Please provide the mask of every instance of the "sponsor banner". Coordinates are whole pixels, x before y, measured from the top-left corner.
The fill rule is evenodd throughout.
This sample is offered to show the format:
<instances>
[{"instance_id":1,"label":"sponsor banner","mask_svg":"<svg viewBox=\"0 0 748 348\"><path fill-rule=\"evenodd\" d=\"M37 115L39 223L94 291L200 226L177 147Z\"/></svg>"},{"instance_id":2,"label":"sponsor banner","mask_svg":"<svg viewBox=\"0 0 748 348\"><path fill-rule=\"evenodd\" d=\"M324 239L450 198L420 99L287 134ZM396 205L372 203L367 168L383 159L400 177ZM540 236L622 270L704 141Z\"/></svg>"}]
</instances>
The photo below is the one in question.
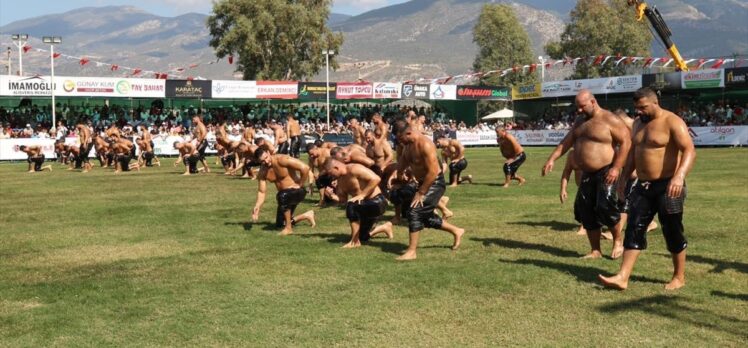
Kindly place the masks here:
<instances>
[{"instance_id":1,"label":"sponsor banner","mask_svg":"<svg viewBox=\"0 0 748 348\"><path fill-rule=\"evenodd\" d=\"M298 96L298 89L299 85L298 82L292 81L257 81L257 98L264 99L296 99Z\"/></svg>"},{"instance_id":2,"label":"sponsor banner","mask_svg":"<svg viewBox=\"0 0 748 348\"><path fill-rule=\"evenodd\" d=\"M212 93L212 98L219 99L257 99L257 88L256 81L217 80L213 80L211 85Z\"/></svg>"},{"instance_id":3,"label":"sponsor banner","mask_svg":"<svg viewBox=\"0 0 748 348\"><path fill-rule=\"evenodd\" d=\"M456 100L457 89L457 85L447 85L431 84L430 87L429 99L434 100Z\"/></svg>"},{"instance_id":4,"label":"sponsor banner","mask_svg":"<svg viewBox=\"0 0 748 348\"><path fill-rule=\"evenodd\" d=\"M212 97L211 85L211 81L205 80L166 80L166 97L177 98L197 98L208 99Z\"/></svg>"},{"instance_id":5,"label":"sponsor banner","mask_svg":"<svg viewBox=\"0 0 748 348\"><path fill-rule=\"evenodd\" d=\"M400 99L402 91L402 84L398 83L379 82L375 82L374 84L373 99Z\"/></svg>"},{"instance_id":6,"label":"sponsor banner","mask_svg":"<svg viewBox=\"0 0 748 348\"><path fill-rule=\"evenodd\" d=\"M534 84L525 85L517 86L512 86L512 100L521 100L543 98L542 89L542 85L538 83Z\"/></svg>"},{"instance_id":7,"label":"sponsor banner","mask_svg":"<svg viewBox=\"0 0 748 348\"><path fill-rule=\"evenodd\" d=\"M542 83L542 94L544 98L553 97L561 97L566 96L575 95L575 92L573 92L574 86L574 81L554 81L552 82L546 82Z\"/></svg>"},{"instance_id":8,"label":"sponsor banner","mask_svg":"<svg viewBox=\"0 0 748 348\"><path fill-rule=\"evenodd\" d=\"M694 71L682 72L681 82L683 89L710 88L720 88L725 86L724 75L724 69L705 69L703 70L698 70Z\"/></svg>"},{"instance_id":9,"label":"sponsor banner","mask_svg":"<svg viewBox=\"0 0 748 348\"><path fill-rule=\"evenodd\" d=\"M725 87L742 86L748 85L748 67L743 67L741 68L735 68L725 69Z\"/></svg>"},{"instance_id":10,"label":"sponsor banner","mask_svg":"<svg viewBox=\"0 0 748 348\"><path fill-rule=\"evenodd\" d=\"M606 78L607 82L605 86L603 94L608 93L632 93L641 88L642 86L642 75L631 75L629 76L623 76ZM598 94L594 90L593 93Z\"/></svg>"},{"instance_id":11,"label":"sponsor banner","mask_svg":"<svg viewBox=\"0 0 748 348\"><path fill-rule=\"evenodd\" d=\"M662 90L666 91L671 90L681 90L681 72L668 72L670 73L646 74L642 76L642 83L643 87L648 87L652 88L656 90Z\"/></svg>"},{"instance_id":12,"label":"sponsor banner","mask_svg":"<svg viewBox=\"0 0 748 348\"><path fill-rule=\"evenodd\" d=\"M456 96L458 100L508 100L510 96L510 88L490 86L457 86Z\"/></svg>"},{"instance_id":13,"label":"sponsor banner","mask_svg":"<svg viewBox=\"0 0 748 348\"><path fill-rule=\"evenodd\" d=\"M748 126L719 126L715 127L689 127L689 131L695 146L705 145L716 145L739 146L748 145Z\"/></svg>"},{"instance_id":14,"label":"sponsor banner","mask_svg":"<svg viewBox=\"0 0 748 348\"><path fill-rule=\"evenodd\" d=\"M0 95L5 96L34 97L32 96L51 96L52 86L50 77L46 76L36 76L32 77L16 76L0 75ZM60 83L59 78L55 78L56 85Z\"/></svg>"},{"instance_id":15,"label":"sponsor banner","mask_svg":"<svg viewBox=\"0 0 748 348\"><path fill-rule=\"evenodd\" d=\"M542 84L542 93L543 97L557 97L574 96L580 91L584 89L590 90L594 94L627 93L633 92L642 87L642 76L630 75L632 76L626 76L603 78L577 80L548 82Z\"/></svg>"},{"instance_id":16,"label":"sponsor banner","mask_svg":"<svg viewBox=\"0 0 748 348\"><path fill-rule=\"evenodd\" d=\"M337 85L336 95L336 99L368 99L372 98L373 94L373 84L364 82L360 83L354 83L338 82Z\"/></svg>"},{"instance_id":17,"label":"sponsor banner","mask_svg":"<svg viewBox=\"0 0 748 348\"><path fill-rule=\"evenodd\" d=\"M327 92L329 92L330 98L335 98L336 94L336 83L330 82L328 91L326 83L322 82L298 82L298 99L302 100L315 99L327 99Z\"/></svg>"},{"instance_id":18,"label":"sponsor banner","mask_svg":"<svg viewBox=\"0 0 748 348\"><path fill-rule=\"evenodd\" d=\"M67 77L61 76L55 78L56 89L55 90L56 96L79 96L102 97L131 97L154 98L165 98L165 80L153 79L106 78L88 77Z\"/></svg>"},{"instance_id":19,"label":"sponsor banner","mask_svg":"<svg viewBox=\"0 0 748 348\"><path fill-rule=\"evenodd\" d=\"M430 85L422 84L402 84L402 99L429 99L430 95Z\"/></svg>"}]
</instances>

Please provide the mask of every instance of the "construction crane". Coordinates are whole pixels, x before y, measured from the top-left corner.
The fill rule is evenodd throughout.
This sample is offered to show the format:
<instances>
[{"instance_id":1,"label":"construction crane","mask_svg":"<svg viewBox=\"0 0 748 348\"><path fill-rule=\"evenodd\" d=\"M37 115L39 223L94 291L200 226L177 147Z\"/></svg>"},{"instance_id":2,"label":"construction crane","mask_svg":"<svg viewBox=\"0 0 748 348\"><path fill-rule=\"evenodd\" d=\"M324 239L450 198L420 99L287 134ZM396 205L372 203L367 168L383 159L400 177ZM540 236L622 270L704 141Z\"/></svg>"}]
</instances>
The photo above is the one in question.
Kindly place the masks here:
<instances>
[{"instance_id":1,"label":"construction crane","mask_svg":"<svg viewBox=\"0 0 748 348\"><path fill-rule=\"evenodd\" d=\"M637 0L627 0L628 6L634 6L637 14L637 20L642 21L645 16L651 24L664 44L668 52L673 59L677 70L682 71L688 71L689 69L686 63L680 54L676 46L671 39L672 33L665 22L657 8L655 7L650 8L645 2Z\"/></svg>"}]
</instances>

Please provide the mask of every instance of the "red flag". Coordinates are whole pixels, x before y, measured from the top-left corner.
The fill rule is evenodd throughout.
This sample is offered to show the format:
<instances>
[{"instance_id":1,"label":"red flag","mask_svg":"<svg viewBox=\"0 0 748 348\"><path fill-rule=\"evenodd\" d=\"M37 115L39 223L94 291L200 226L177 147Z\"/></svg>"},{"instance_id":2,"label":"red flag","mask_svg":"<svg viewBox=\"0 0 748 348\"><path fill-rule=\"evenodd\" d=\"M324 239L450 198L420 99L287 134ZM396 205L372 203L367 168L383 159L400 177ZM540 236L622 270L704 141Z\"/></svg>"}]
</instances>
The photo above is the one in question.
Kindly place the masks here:
<instances>
[{"instance_id":1,"label":"red flag","mask_svg":"<svg viewBox=\"0 0 748 348\"><path fill-rule=\"evenodd\" d=\"M199 64L192 64L188 67L191 69L195 68L199 66Z\"/></svg>"},{"instance_id":2,"label":"red flag","mask_svg":"<svg viewBox=\"0 0 748 348\"><path fill-rule=\"evenodd\" d=\"M169 74L163 73L157 78L162 79L167 79L168 75Z\"/></svg>"},{"instance_id":3,"label":"red flag","mask_svg":"<svg viewBox=\"0 0 748 348\"><path fill-rule=\"evenodd\" d=\"M531 64L529 68L529 73L532 73L536 71L537 65L538 64Z\"/></svg>"},{"instance_id":4,"label":"red flag","mask_svg":"<svg viewBox=\"0 0 748 348\"><path fill-rule=\"evenodd\" d=\"M155 74L154 72L154 77L157 79L161 78L160 77L160 73L156 72Z\"/></svg>"},{"instance_id":5,"label":"red flag","mask_svg":"<svg viewBox=\"0 0 748 348\"><path fill-rule=\"evenodd\" d=\"M621 53L617 53L616 56L616 60L621 59L623 57Z\"/></svg>"},{"instance_id":6,"label":"red flag","mask_svg":"<svg viewBox=\"0 0 748 348\"><path fill-rule=\"evenodd\" d=\"M596 57L592 64L593 65L600 65L605 57L604 55L600 55Z\"/></svg>"},{"instance_id":7,"label":"red flag","mask_svg":"<svg viewBox=\"0 0 748 348\"><path fill-rule=\"evenodd\" d=\"M188 81L192 81L194 78L192 76L188 76L187 79Z\"/></svg>"},{"instance_id":8,"label":"red flag","mask_svg":"<svg viewBox=\"0 0 748 348\"><path fill-rule=\"evenodd\" d=\"M715 64L711 66L712 69L716 69L720 68L723 64L725 60L726 59L718 59L715 63Z\"/></svg>"},{"instance_id":9,"label":"red flag","mask_svg":"<svg viewBox=\"0 0 748 348\"><path fill-rule=\"evenodd\" d=\"M663 57L659 59L660 62L665 63L669 61L669 58L665 57Z\"/></svg>"},{"instance_id":10,"label":"red flag","mask_svg":"<svg viewBox=\"0 0 748 348\"><path fill-rule=\"evenodd\" d=\"M142 70L137 68L133 70L132 76L133 76L137 75L142 72Z\"/></svg>"},{"instance_id":11,"label":"red flag","mask_svg":"<svg viewBox=\"0 0 748 348\"><path fill-rule=\"evenodd\" d=\"M512 69L513 72L516 73L517 73L520 68L518 66L514 66Z\"/></svg>"},{"instance_id":12,"label":"red flag","mask_svg":"<svg viewBox=\"0 0 748 348\"><path fill-rule=\"evenodd\" d=\"M117 66L119 65L112 65L110 69L112 71L117 71L119 67Z\"/></svg>"},{"instance_id":13,"label":"red flag","mask_svg":"<svg viewBox=\"0 0 748 348\"><path fill-rule=\"evenodd\" d=\"M23 51L23 53L27 53L28 51L32 49L32 46L31 46L27 44L22 47Z\"/></svg>"},{"instance_id":14,"label":"red flag","mask_svg":"<svg viewBox=\"0 0 748 348\"><path fill-rule=\"evenodd\" d=\"M624 62L624 64L626 64L627 65L632 63L634 59L634 57L629 56L629 58L628 56Z\"/></svg>"},{"instance_id":15,"label":"red flag","mask_svg":"<svg viewBox=\"0 0 748 348\"><path fill-rule=\"evenodd\" d=\"M182 68L177 68L176 71L178 72L182 72L186 69Z\"/></svg>"},{"instance_id":16,"label":"red flag","mask_svg":"<svg viewBox=\"0 0 748 348\"><path fill-rule=\"evenodd\" d=\"M648 57L648 59L647 57L643 66L644 67L646 68L647 67L654 61L654 58L650 57Z\"/></svg>"},{"instance_id":17,"label":"red flag","mask_svg":"<svg viewBox=\"0 0 748 348\"><path fill-rule=\"evenodd\" d=\"M61 56L61 53L54 53L53 55L53 59L55 59Z\"/></svg>"},{"instance_id":18,"label":"red flag","mask_svg":"<svg viewBox=\"0 0 748 348\"><path fill-rule=\"evenodd\" d=\"M229 64L233 64L234 59L233 55L229 55L228 58L228 62Z\"/></svg>"},{"instance_id":19,"label":"red flag","mask_svg":"<svg viewBox=\"0 0 748 348\"><path fill-rule=\"evenodd\" d=\"M84 57L82 57L79 62L81 66L83 66L90 62L90 60Z\"/></svg>"}]
</instances>

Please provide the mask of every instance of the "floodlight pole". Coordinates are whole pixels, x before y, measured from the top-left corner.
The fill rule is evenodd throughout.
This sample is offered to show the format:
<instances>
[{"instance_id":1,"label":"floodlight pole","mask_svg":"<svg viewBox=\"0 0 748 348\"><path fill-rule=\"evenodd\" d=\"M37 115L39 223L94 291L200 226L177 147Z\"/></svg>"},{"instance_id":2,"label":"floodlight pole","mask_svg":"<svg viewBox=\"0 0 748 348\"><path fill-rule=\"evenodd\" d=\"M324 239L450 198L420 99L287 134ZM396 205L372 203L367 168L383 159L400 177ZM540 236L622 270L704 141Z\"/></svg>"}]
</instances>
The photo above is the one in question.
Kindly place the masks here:
<instances>
[{"instance_id":1,"label":"floodlight pole","mask_svg":"<svg viewBox=\"0 0 748 348\"><path fill-rule=\"evenodd\" d=\"M11 37L14 44L18 47L19 63L19 71L18 75L23 76L22 58L23 48L26 45L28 37L28 34L13 34Z\"/></svg>"},{"instance_id":2,"label":"floodlight pole","mask_svg":"<svg viewBox=\"0 0 748 348\"><path fill-rule=\"evenodd\" d=\"M539 56L538 58L541 64L541 82L546 82L544 81L545 77L545 59L543 56Z\"/></svg>"},{"instance_id":3,"label":"floodlight pole","mask_svg":"<svg viewBox=\"0 0 748 348\"><path fill-rule=\"evenodd\" d=\"M56 128L56 108L55 95L54 60L54 45L61 43L61 37L43 37L43 42L50 45L50 63L51 71L50 84L51 88L52 108L51 106L52 114L52 124L50 128Z\"/></svg>"},{"instance_id":4,"label":"floodlight pole","mask_svg":"<svg viewBox=\"0 0 748 348\"><path fill-rule=\"evenodd\" d=\"M328 133L330 130L330 106L329 83L329 56L335 54L335 52L331 50L323 50L321 53L325 55L326 65L326 109L327 123L327 127Z\"/></svg>"}]
</instances>

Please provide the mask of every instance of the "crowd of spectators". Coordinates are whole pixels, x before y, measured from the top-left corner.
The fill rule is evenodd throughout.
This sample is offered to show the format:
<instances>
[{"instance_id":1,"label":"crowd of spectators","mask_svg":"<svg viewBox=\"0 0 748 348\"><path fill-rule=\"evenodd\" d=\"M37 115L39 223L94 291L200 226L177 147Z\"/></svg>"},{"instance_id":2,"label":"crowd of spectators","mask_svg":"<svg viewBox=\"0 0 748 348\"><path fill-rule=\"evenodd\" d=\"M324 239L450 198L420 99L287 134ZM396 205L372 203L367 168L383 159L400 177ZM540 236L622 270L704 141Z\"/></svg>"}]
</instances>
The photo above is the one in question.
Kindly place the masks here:
<instances>
[{"instance_id":1,"label":"crowd of spectators","mask_svg":"<svg viewBox=\"0 0 748 348\"><path fill-rule=\"evenodd\" d=\"M419 115L425 115L427 126L433 131L440 134L492 131L497 127L519 130L570 130L576 115L572 107L565 109L548 109L540 115L497 122L482 122L469 128L463 121L450 120L450 115L438 108L422 107L418 108L393 105L359 104L335 105L330 110L330 128L327 127L327 112L324 105L262 104L251 104L209 107L201 109L193 106L175 108L163 107L158 102L149 107L136 107L132 109L117 105L71 105L64 103L56 107L57 127L51 127L51 106L26 105L13 108L0 107L0 138L58 138L71 135L76 122L84 121L96 129L103 129L114 123L123 129L130 129L144 123L154 135L183 135L189 133L192 125L192 115L201 114L209 128L225 122L230 134L241 134L246 125L251 124L261 133L273 134L270 127L274 122L284 122L287 114L292 113L300 123L304 134L321 136L326 133L341 134L349 132L346 124L348 119L357 118L366 129L374 128L369 122L373 113L381 113L387 121L403 116L412 109ZM691 126L748 125L748 102L743 106L736 100L721 100L713 102L696 102L673 110ZM625 110L631 114L633 110Z\"/></svg>"}]
</instances>

